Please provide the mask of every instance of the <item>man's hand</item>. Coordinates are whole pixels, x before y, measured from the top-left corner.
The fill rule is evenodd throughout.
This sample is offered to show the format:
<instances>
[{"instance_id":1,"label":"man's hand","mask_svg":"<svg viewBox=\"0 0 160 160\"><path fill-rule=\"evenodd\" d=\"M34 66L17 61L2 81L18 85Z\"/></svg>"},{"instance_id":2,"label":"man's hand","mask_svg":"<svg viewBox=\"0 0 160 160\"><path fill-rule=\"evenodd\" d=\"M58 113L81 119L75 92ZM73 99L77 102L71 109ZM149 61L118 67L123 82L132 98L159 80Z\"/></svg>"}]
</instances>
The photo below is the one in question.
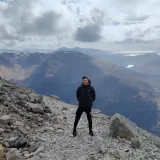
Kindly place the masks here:
<instances>
[{"instance_id":1,"label":"man's hand","mask_svg":"<svg viewBox=\"0 0 160 160\"><path fill-rule=\"evenodd\" d=\"M95 101L96 97L96 93L94 88L92 86L92 93L93 103Z\"/></svg>"},{"instance_id":2,"label":"man's hand","mask_svg":"<svg viewBox=\"0 0 160 160\"><path fill-rule=\"evenodd\" d=\"M79 87L76 92L77 101L79 102L80 91L80 87Z\"/></svg>"}]
</instances>

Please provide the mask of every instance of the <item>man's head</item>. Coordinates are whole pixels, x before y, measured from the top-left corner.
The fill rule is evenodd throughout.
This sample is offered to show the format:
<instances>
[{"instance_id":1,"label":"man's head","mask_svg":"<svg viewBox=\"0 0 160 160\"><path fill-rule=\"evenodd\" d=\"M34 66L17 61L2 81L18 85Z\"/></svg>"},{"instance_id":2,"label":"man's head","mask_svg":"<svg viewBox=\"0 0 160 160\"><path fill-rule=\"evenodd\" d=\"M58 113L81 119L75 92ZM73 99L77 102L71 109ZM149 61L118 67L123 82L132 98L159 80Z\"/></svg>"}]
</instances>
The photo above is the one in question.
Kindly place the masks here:
<instances>
[{"instance_id":1,"label":"man's head","mask_svg":"<svg viewBox=\"0 0 160 160\"><path fill-rule=\"evenodd\" d=\"M88 77L84 76L83 78L82 76L82 81L83 85L88 85L89 84L88 79Z\"/></svg>"}]
</instances>

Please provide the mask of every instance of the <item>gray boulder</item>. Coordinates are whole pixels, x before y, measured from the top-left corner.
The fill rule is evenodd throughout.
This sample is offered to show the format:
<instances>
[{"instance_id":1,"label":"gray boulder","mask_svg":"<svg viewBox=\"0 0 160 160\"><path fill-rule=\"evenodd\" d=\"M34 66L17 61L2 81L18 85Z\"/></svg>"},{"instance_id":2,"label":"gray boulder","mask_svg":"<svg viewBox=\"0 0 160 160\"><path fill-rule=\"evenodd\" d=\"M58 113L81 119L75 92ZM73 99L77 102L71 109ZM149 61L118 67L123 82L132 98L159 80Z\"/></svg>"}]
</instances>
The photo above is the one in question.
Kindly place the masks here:
<instances>
[{"instance_id":1,"label":"gray boulder","mask_svg":"<svg viewBox=\"0 0 160 160\"><path fill-rule=\"evenodd\" d=\"M30 102L26 103L28 111L30 111L36 113L44 114L44 112L43 108L40 104L28 103Z\"/></svg>"},{"instance_id":2,"label":"gray boulder","mask_svg":"<svg viewBox=\"0 0 160 160\"><path fill-rule=\"evenodd\" d=\"M0 124L3 125L8 125L9 121L10 123L11 117L7 115L3 115L5 116L0 117Z\"/></svg>"},{"instance_id":3,"label":"gray boulder","mask_svg":"<svg viewBox=\"0 0 160 160\"><path fill-rule=\"evenodd\" d=\"M2 95L1 97L0 95L0 102L5 102L7 100L7 96L6 95Z\"/></svg>"},{"instance_id":4,"label":"gray boulder","mask_svg":"<svg viewBox=\"0 0 160 160\"><path fill-rule=\"evenodd\" d=\"M9 143L11 148L20 148L26 146L28 143L27 139L23 137L20 137L18 138L14 141L12 141Z\"/></svg>"},{"instance_id":5,"label":"gray boulder","mask_svg":"<svg viewBox=\"0 0 160 160\"><path fill-rule=\"evenodd\" d=\"M49 106L44 106L43 109L45 113L50 113L51 115L52 112Z\"/></svg>"},{"instance_id":6,"label":"gray boulder","mask_svg":"<svg viewBox=\"0 0 160 160\"><path fill-rule=\"evenodd\" d=\"M139 138L131 138L131 147L135 149L140 149L140 143L138 139Z\"/></svg>"},{"instance_id":7,"label":"gray boulder","mask_svg":"<svg viewBox=\"0 0 160 160\"><path fill-rule=\"evenodd\" d=\"M32 93L32 94L29 95L30 102L35 103L42 103L43 99L43 96L41 95Z\"/></svg>"},{"instance_id":8,"label":"gray boulder","mask_svg":"<svg viewBox=\"0 0 160 160\"><path fill-rule=\"evenodd\" d=\"M9 160L22 160L22 158L19 151L15 148L11 148L6 154L6 159Z\"/></svg>"},{"instance_id":9,"label":"gray boulder","mask_svg":"<svg viewBox=\"0 0 160 160\"><path fill-rule=\"evenodd\" d=\"M29 153L34 152L39 148L39 143L36 143L32 144L29 148Z\"/></svg>"},{"instance_id":10,"label":"gray boulder","mask_svg":"<svg viewBox=\"0 0 160 160\"><path fill-rule=\"evenodd\" d=\"M137 126L132 122L126 118L124 116L117 113L115 114L111 117L110 124L110 135L115 138L120 137L120 138L124 138L128 140L131 140L132 137L136 137L138 133Z\"/></svg>"},{"instance_id":11,"label":"gray boulder","mask_svg":"<svg viewBox=\"0 0 160 160\"><path fill-rule=\"evenodd\" d=\"M116 150L112 150L114 151L110 151L110 155L111 155L115 158L121 160L127 160L128 158L128 154L122 151Z\"/></svg>"}]
</instances>

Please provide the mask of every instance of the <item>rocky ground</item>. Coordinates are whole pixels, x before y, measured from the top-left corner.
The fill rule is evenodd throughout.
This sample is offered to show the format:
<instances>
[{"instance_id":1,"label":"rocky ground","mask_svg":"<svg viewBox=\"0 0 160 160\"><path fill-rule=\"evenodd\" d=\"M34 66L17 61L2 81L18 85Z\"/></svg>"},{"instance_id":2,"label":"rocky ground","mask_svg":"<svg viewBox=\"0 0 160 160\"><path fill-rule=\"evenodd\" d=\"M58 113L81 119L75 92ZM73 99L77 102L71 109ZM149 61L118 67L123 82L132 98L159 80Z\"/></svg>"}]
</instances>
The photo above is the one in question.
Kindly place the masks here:
<instances>
[{"instance_id":1,"label":"rocky ground","mask_svg":"<svg viewBox=\"0 0 160 160\"><path fill-rule=\"evenodd\" d=\"M19 160L23 159L32 160L160 160L160 139L157 137L141 129L122 115L116 114L111 117L104 115L98 110L92 110L94 136L93 137L88 134L88 125L85 113L83 114L81 119L79 122L77 130L78 134L77 137L73 137L72 134L73 123L75 118L75 114L77 107L63 102L57 96L50 96L50 97L39 95L30 90L18 86L2 79L0 81L0 145L0 160Z\"/></svg>"}]
</instances>

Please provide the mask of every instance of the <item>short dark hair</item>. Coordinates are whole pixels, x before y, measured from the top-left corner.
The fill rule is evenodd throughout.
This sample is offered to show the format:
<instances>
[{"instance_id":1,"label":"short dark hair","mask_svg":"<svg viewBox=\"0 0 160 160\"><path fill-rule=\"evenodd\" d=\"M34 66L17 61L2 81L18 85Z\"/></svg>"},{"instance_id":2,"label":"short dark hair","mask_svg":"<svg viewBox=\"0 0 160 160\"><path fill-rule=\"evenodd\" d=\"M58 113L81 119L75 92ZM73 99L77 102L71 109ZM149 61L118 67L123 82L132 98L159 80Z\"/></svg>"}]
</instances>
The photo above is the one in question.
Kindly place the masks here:
<instances>
[{"instance_id":1,"label":"short dark hair","mask_svg":"<svg viewBox=\"0 0 160 160\"><path fill-rule=\"evenodd\" d=\"M88 77L87 76L83 76L82 79L82 80L87 78L88 80Z\"/></svg>"}]
</instances>

